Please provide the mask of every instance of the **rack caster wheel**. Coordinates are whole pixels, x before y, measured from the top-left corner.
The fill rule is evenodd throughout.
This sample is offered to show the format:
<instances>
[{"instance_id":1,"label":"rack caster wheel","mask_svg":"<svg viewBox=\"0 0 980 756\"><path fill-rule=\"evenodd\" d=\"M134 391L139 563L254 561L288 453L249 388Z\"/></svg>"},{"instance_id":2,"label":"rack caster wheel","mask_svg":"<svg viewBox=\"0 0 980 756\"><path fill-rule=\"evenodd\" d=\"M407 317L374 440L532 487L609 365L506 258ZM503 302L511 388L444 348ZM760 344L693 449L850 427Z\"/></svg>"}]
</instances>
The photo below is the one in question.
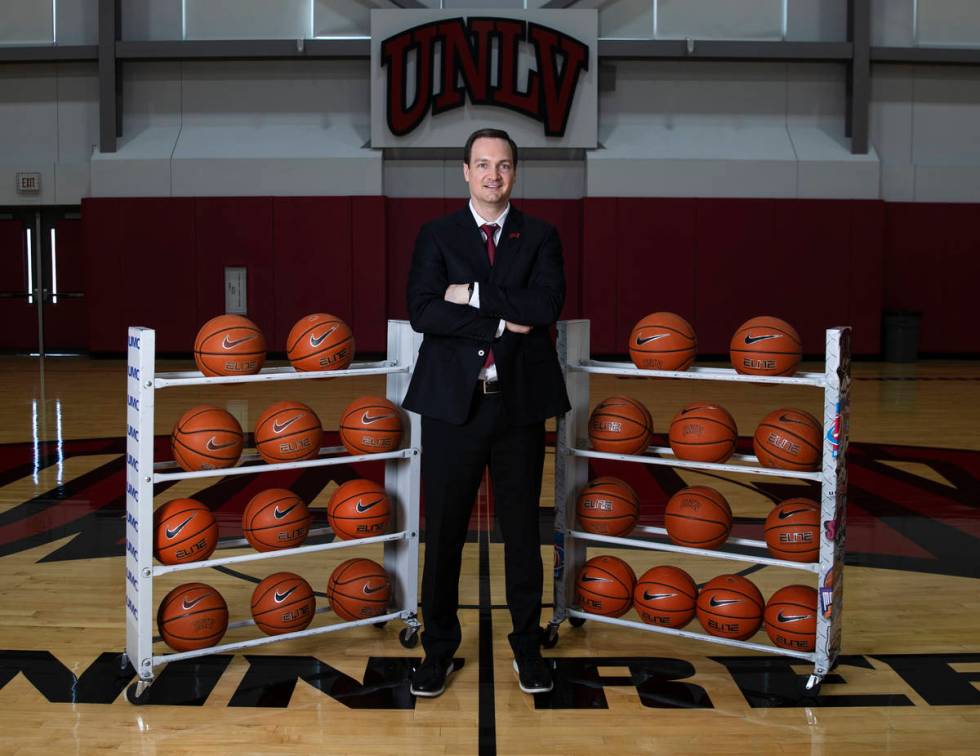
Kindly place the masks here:
<instances>
[{"instance_id":1,"label":"rack caster wheel","mask_svg":"<svg viewBox=\"0 0 980 756\"><path fill-rule=\"evenodd\" d=\"M559 631L558 626L549 624L547 628L542 633L541 647L545 649L552 649L556 647L559 641Z\"/></svg>"},{"instance_id":2,"label":"rack caster wheel","mask_svg":"<svg viewBox=\"0 0 980 756\"><path fill-rule=\"evenodd\" d=\"M822 676L811 674L805 684L803 693L806 698L816 698L819 694L823 680Z\"/></svg>"},{"instance_id":3,"label":"rack caster wheel","mask_svg":"<svg viewBox=\"0 0 980 756\"><path fill-rule=\"evenodd\" d=\"M148 701L149 695L150 682L140 680L129 685L126 690L126 698L129 703L138 706L145 704Z\"/></svg>"},{"instance_id":4,"label":"rack caster wheel","mask_svg":"<svg viewBox=\"0 0 980 756\"><path fill-rule=\"evenodd\" d=\"M386 626L387 625L387 621L381 621L383 622L374 623L373 626L374 627L379 630L383 630Z\"/></svg>"},{"instance_id":5,"label":"rack caster wheel","mask_svg":"<svg viewBox=\"0 0 980 756\"><path fill-rule=\"evenodd\" d=\"M399 633L399 641L404 648L415 648L419 642L419 635L417 627L405 627Z\"/></svg>"},{"instance_id":6,"label":"rack caster wheel","mask_svg":"<svg viewBox=\"0 0 980 756\"><path fill-rule=\"evenodd\" d=\"M569 624L574 628L578 628L583 626L586 622L586 618L574 617L569 617Z\"/></svg>"}]
</instances>

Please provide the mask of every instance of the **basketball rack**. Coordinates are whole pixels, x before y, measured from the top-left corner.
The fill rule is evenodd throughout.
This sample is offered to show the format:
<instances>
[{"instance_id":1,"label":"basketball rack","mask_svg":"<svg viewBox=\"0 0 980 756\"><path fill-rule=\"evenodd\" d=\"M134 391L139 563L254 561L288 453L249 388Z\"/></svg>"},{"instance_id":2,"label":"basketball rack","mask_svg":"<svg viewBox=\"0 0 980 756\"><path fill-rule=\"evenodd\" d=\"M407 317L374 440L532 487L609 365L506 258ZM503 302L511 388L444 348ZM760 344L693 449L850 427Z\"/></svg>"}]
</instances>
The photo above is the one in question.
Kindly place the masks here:
<instances>
[{"instance_id":1,"label":"basketball rack","mask_svg":"<svg viewBox=\"0 0 980 756\"><path fill-rule=\"evenodd\" d=\"M401 619L405 624L398 637L408 649L418 644L417 593L419 536L420 428L417 415L409 412L408 445L395 451L362 455L348 455L344 447L322 447L317 458L299 462L264 464L255 450L246 450L236 467L193 472L181 472L174 462L154 460L155 391L189 386L386 375L386 398L399 406L407 390L421 338L406 321L388 321L386 361L353 363L348 370L299 372L290 367L269 367L252 376L205 377L199 371L155 373L155 330L130 326L128 335L126 513L126 649L121 664L132 663L139 677L127 690L127 699L134 704L143 703L157 667L170 662L339 631L364 625L382 626L389 620ZM169 481L238 475L385 460L385 486L392 503L392 532L372 537L215 558L174 566L153 563L153 513L154 485ZM177 653L153 653L154 579L165 574L375 544L384 543L384 566L392 581L391 611L376 617L332 624ZM238 548L249 545L245 538L220 541L217 549ZM256 625L252 619L229 623L228 629ZM332 534L331 528L310 529L312 536ZM324 606L316 614L330 611Z\"/></svg>"},{"instance_id":2,"label":"basketball rack","mask_svg":"<svg viewBox=\"0 0 980 756\"><path fill-rule=\"evenodd\" d=\"M850 327L827 329L824 373L800 373L791 377L744 376L731 369L695 367L683 372L638 369L631 362L606 362L589 359L590 328L588 320L571 320L558 323L558 351L573 409L558 420L555 483L556 564L554 590L555 610L546 632L545 646L557 644L559 626L566 618L575 628L589 620L757 651L794 657L813 663L813 671L806 683L806 690L817 688L836 662L841 643L845 522L847 436L850 380ZM763 467L754 455L736 454L725 464L691 462L676 458L669 447L650 447L641 455L625 455L593 451L588 443L589 379L592 374L689 380L797 385L823 389L824 394L822 468L815 472L798 472ZM574 605L575 578L586 558L589 543L615 547L663 551L794 569L810 573L817 583L818 609L815 652L806 652L604 616L582 611ZM818 562L805 563L769 558L765 541L730 537L719 550L706 550L675 545L667 540L665 528L637 526L630 537L614 537L583 532L576 527L576 503L579 490L589 480L588 459L604 459L705 471L812 480L821 484L821 530Z\"/></svg>"}]
</instances>

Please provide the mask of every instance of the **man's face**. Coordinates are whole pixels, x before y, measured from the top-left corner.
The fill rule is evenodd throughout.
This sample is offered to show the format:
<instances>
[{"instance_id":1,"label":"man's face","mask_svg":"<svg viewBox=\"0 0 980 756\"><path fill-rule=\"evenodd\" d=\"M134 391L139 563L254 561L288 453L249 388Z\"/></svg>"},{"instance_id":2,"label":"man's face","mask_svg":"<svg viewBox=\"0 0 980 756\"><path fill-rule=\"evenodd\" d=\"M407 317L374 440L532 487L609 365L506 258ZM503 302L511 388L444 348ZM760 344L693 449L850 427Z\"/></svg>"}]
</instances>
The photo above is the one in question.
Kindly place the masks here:
<instances>
[{"instance_id":1,"label":"man's face","mask_svg":"<svg viewBox=\"0 0 980 756\"><path fill-rule=\"evenodd\" d=\"M516 175L516 168L513 163L510 146L506 140L493 138L479 138L471 145L470 163L464 166L464 177L468 183L471 196L483 204L502 207L506 204L512 191Z\"/></svg>"}]
</instances>

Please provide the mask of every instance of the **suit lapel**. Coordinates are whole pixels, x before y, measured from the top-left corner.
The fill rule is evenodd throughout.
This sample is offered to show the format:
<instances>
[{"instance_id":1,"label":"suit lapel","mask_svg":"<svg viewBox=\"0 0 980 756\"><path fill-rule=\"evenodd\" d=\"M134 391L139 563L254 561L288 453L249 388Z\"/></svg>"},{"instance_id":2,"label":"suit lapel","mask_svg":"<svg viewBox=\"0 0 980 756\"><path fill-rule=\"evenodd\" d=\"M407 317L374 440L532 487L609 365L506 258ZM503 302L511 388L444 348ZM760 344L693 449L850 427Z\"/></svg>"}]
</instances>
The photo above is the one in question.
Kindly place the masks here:
<instances>
[{"instance_id":1,"label":"suit lapel","mask_svg":"<svg viewBox=\"0 0 980 756\"><path fill-rule=\"evenodd\" d=\"M482 234L475 221L468 205L453 214L460 231L460 249L467 257L471 258L476 269L481 274L481 278L491 278L491 270Z\"/></svg>"},{"instance_id":2,"label":"suit lapel","mask_svg":"<svg viewBox=\"0 0 980 756\"><path fill-rule=\"evenodd\" d=\"M509 211L496 248L495 262L491 276L492 280L498 283L504 281L507 274L518 254L523 241L523 234L524 218L522 213L512 204Z\"/></svg>"}]
</instances>

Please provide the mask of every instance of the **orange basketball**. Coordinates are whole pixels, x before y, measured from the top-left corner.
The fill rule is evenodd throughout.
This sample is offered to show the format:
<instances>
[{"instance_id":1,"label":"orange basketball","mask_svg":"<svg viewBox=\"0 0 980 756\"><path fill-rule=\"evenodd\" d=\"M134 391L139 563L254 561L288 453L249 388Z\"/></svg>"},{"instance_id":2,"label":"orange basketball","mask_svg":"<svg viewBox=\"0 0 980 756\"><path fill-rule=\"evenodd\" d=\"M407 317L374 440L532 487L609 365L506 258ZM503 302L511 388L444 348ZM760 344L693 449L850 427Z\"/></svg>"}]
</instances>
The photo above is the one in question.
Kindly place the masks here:
<instances>
[{"instance_id":1,"label":"orange basketball","mask_svg":"<svg viewBox=\"0 0 980 756\"><path fill-rule=\"evenodd\" d=\"M291 329L287 338L287 357L296 371L306 371L342 370L347 368L353 359L355 344L351 329L344 321L330 314L316 313L302 318Z\"/></svg>"},{"instance_id":2,"label":"orange basketball","mask_svg":"<svg viewBox=\"0 0 980 756\"><path fill-rule=\"evenodd\" d=\"M820 469L822 448L822 427L815 417L805 411L793 409L781 409L772 412L763 418L755 432L753 440L753 448L760 463L766 467L802 471L814 471Z\"/></svg>"},{"instance_id":3,"label":"orange basketball","mask_svg":"<svg viewBox=\"0 0 980 756\"><path fill-rule=\"evenodd\" d=\"M402 435L402 417L398 407L385 398L373 396L365 396L354 400L345 410L341 417L340 428L341 441L351 455L357 455L393 451L399 448Z\"/></svg>"},{"instance_id":4,"label":"orange basketball","mask_svg":"<svg viewBox=\"0 0 980 756\"><path fill-rule=\"evenodd\" d=\"M218 527L214 516L208 507L197 500L186 498L179 498L168 501L154 512L154 554L161 563L169 565L205 560L212 554L218 544Z\"/></svg>"},{"instance_id":5,"label":"orange basketball","mask_svg":"<svg viewBox=\"0 0 980 756\"><path fill-rule=\"evenodd\" d=\"M263 366L266 358L266 344L264 336L260 329L249 319L240 315L228 314L215 317L205 323L198 332L194 344L194 359L199 370L207 377L257 374Z\"/></svg>"},{"instance_id":6,"label":"orange basketball","mask_svg":"<svg viewBox=\"0 0 980 756\"><path fill-rule=\"evenodd\" d=\"M738 434L736 423L730 413L722 407L711 403L697 402L685 407L672 419L669 432L669 443L674 453L679 459L699 462L722 463L729 459L734 452Z\"/></svg>"},{"instance_id":7,"label":"orange basketball","mask_svg":"<svg viewBox=\"0 0 980 756\"><path fill-rule=\"evenodd\" d=\"M602 555L588 560L579 572L576 583L576 600L583 611L606 616L618 617L626 613L631 607L636 580L635 573L627 563L617 557Z\"/></svg>"},{"instance_id":8,"label":"orange basketball","mask_svg":"<svg viewBox=\"0 0 980 756\"><path fill-rule=\"evenodd\" d=\"M312 520L312 516L304 500L286 488L271 488L256 494L245 507L242 518L242 528L244 536L255 550L262 552L291 548L302 545L307 538Z\"/></svg>"},{"instance_id":9,"label":"orange basketball","mask_svg":"<svg viewBox=\"0 0 980 756\"><path fill-rule=\"evenodd\" d=\"M715 489L705 486L694 486L680 490L671 497L665 508L665 526L669 539L678 545L694 548L715 549L727 540L732 526L732 512L726 499Z\"/></svg>"},{"instance_id":10,"label":"orange basketball","mask_svg":"<svg viewBox=\"0 0 980 756\"><path fill-rule=\"evenodd\" d=\"M244 445L244 437L238 421L227 411L208 405L199 405L185 412L174 426L171 436L171 449L175 460L182 469L188 472L232 467L237 463Z\"/></svg>"},{"instance_id":11,"label":"orange basketball","mask_svg":"<svg viewBox=\"0 0 980 756\"><path fill-rule=\"evenodd\" d=\"M813 652L816 646L817 594L813 587L801 585L789 585L778 590L770 598L765 607L764 618L766 631L773 643L779 647L806 652Z\"/></svg>"},{"instance_id":12,"label":"orange basketball","mask_svg":"<svg viewBox=\"0 0 980 756\"><path fill-rule=\"evenodd\" d=\"M217 644L226 632L228 624L228 609L225 601L218 591L203 583L194 582L180 585L169 592L160 603L157 614L157 625L164 642L174 650L180 652L206 648Z\"/></svg>"},{"instance_id":13,"label":"orange basketball","mask_svg":"<svg viewBox=\"0 0 980 756\"><path fill-rule=\"evenodd\" d=\"M371 560L362 558L355 558L343 562L334 569L328 581L327 594L332 609L342 619L350 621L380 616L385 613L391 596L391 580L382 566Z\"/></svg>"},{"instance_id":14,"label":"orange basketball","mask_svg":"<svg viewBox=\"0 0 980 756\"><path fill-rule=\"evenodd\" d=\"M687 370L694 361L697 347L697 340L694 330L684 318L670 312L656 312L643 318L633 327L629 342L629 350L630 358L637 367L643 369L678 371Z\"/></svg>"},{"instance_id":15,"label":"orange basketball","mask_svg":"<svg viewBox=\"0 0 980 756\"><path fill-rule=\"evenodd\" d=\"M614 536L625 536L633 530L639 515L639 499L634 490L625 482L614 477L604 476L590 481L581 491L577 501L578 518L583 530L592 533Z\"/></svg>"},{"instance_id":16,"label":"orange basketball","mask_svg":"<svg viewBox=\"0 0 980 756\"><path fill-rule=\"evenodd\" d=\"M341 484L331 497L327 506L328 523L338 538L345 540L381 535L386 531L390 514L390 500L382 485L366 479L355 479Z\"/></svg>"},{"instance_id":17,"label":"orange basketball","mask_svg":"<svg viewBox=\"0 0 980 756\"><path fill-rule=\"evenodd\" d=\"M596 406L589 419L589 436L593 448L597 451L631 455L642 453L648 445L653 431L652 416L643 404L631 398L622 396L614 396L605 399Z\"/></svg>"},{"instance_id":18,"label":"orange basketball","mask_svg":"<svg viewBox=\"0 0 980 756\"><path fill-rule=\"evenodd\" d=\"M761 593L755 585L746 578L736 575L727 574L716 577L702 587L699 594L697 604L697 618L707 632L712 635L740 640L745 640L752 636L760 627L765 603Z\"/></svg>"},{"instance_id":19,"label":"orange basketball","mask_svg":"<svg viewBox=\"0 0 980 756\"><path fill-rule=\"evenodd\" d=\"M266 577L256 586L251 599L251 613L256 624L266 635L275 635L302 630L309 626L315 616L316 602L312 587L307 581L300 576L289 572L279 572Z\"/></svg>"},{"instance_id":20,"label":"orange basketball","mask_svg":"<svg viewBox=\"0 0 980 756\"><path fill-rule=\"evenodd\" d=\"M269 464L301 461L314 458L318 455L322 438L322 427L319 419L313 410L303 403L292 401L280 401L269 406L260 415L255 425L254 439L256 447L261 457Z\"/></svg>"},{"instance_id":21,"label":"orange basketball","mask_svg":"<svg viewBox=\"0 0 980 756\"><path fill-rule=\"evenodd\" d=\"M671 566L658 566L650 569L639 578L634 590L634 605L639 616L645 623L674 628L683 628L695 615L698 591L695 583L688 573L681 569Z\"/></svg>"},{"instance_id":22,"label":"orange basketball","mask_svg":"<svg viewBox=\"0 0 980 756\"><path fill-rule=\"evenodd\" d=\"M765 521L765 540L772 556L779 559L801 562L813 562L818 559L820 543L820 507L817 502L804 498L792 498L782 502L771 510Z\"/></svg>"},{"instance_id":23,"label":"orange basketball","mask_svg":"<svg viewBox=\"0 0 980 756\"><path fill-rule=\"evenodd\" d=\"M801 341L797 332L790 324L778 318L764 316L750 319L741 325L732 338L730 344L730 353L732 365L738 373L751 375L788 376L794 374L801 359Z\"/></svg>"}]
</instances>

